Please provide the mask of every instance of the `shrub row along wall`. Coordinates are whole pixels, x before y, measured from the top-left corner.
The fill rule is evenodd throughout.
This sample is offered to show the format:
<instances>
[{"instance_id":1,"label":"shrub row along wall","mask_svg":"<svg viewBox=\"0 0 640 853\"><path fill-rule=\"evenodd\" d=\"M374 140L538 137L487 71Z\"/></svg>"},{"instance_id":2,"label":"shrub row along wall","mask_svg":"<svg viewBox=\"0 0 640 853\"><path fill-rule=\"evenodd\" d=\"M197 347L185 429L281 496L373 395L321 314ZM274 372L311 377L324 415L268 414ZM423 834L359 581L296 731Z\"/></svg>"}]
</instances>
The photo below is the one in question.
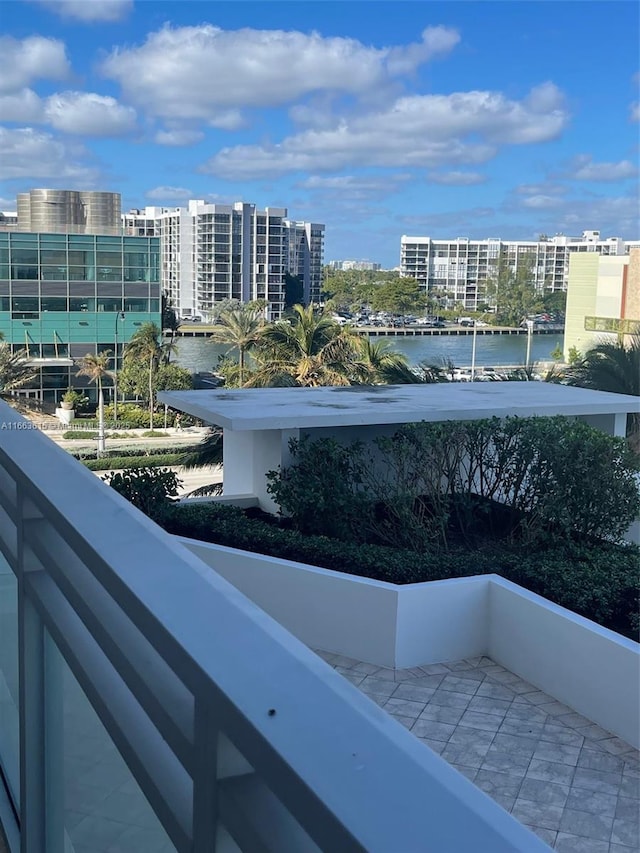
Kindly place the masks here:
<instances>
[{"instance_id":1,"label":"shrub row along wall","mask_svg":"<svg viewBox=\"0 0 640 853\"><path fill-rule=\"evenodd\" d=\"M563 606L633 639L638 637L640 549L634 546L620 546L610 543L550 542L530 552L513 543L494 543L481 549L457 548L445 553L432 549L423 553L384 546L351 544L321 536L310 536L247 517L243 511L234 507L209 503L171 506L166 517L159 520L170 533L370 578L401 584L491 573L496 573Z\"/></svg>"},{"instance_id":2,"label":"shrub row along wall","mask_svg":"<svg viewBox=\"0 0 640 853\"><path fill-rule=\"evenodd\" d=\"M512 418L471 421L409 424L398 429L393 436L376 439L373 450L361 443L345 445L328 438L312 441L309 437L289 442L294 465L268 474L268 490L298 531L358 542L400 545L420 552L434 545L446 550L454 540L472 545L488 539L506 538L527 543L578 536L620 541L640 511L640 500L635 476L639 461L624 439L612 437L582 422L560 417L546 418Z\"/></svg>"}]
</instances>

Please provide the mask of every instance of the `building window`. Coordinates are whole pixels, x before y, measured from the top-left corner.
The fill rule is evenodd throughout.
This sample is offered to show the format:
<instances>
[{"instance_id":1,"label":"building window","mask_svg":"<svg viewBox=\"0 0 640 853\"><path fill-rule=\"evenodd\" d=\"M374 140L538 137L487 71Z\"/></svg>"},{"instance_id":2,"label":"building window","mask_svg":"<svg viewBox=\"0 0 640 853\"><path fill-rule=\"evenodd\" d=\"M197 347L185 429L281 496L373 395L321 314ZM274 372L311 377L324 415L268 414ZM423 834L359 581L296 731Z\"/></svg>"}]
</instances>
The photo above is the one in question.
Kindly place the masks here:
<instances>
[{"instance_id":1,"label":"building window","mask_svg":"<svg viewBox=\"0 0 640 853\"><path fill-rule=\"evenodd\" d=\"M67 299L64 297L41 297L41 311L46 312L52 311L65 312L68 310L67 303Z\"/></svg>"},{"instance_id":2,"label":"building window","mask_svg":"<svg viewBox=\"0 0 640 853\"><path fill-rule=\"evenodd\" d=\"M124 303L125 307L124 308L125 312L147 312L149 309L149 300L142 298L127 298Z\"/></svg>"},{"instance_id":3,"label":"building window","mask_svg":"<svg viewBox=\"0 0 640 853\"><path fill-rule=\"evenodd\" d=\"M122 310L122 301L120 298L112 297L98 297L97 302L97 308L98 312L116 312Z\"/></svg>"},{"instance_id":4,"label":"building window","mask_svg":"<svg viewBox=\"0 0 640 853\"><path fill-rule=\"evenodd\" d=\"M38 280L38 266L22 266L12 265L11 270L11 275L13 279L20 280Z\"/></svg>"},{"instance_id":5,"label":"building window","mask_svg":"<svg viewBox=\"0 0 640 853\"><path fill-rule=\"evenodd\" d=\"M69 303L69 312L95 312L95 299L83 297L84 298L70 298Z\"/></svg>"}]
</instances>

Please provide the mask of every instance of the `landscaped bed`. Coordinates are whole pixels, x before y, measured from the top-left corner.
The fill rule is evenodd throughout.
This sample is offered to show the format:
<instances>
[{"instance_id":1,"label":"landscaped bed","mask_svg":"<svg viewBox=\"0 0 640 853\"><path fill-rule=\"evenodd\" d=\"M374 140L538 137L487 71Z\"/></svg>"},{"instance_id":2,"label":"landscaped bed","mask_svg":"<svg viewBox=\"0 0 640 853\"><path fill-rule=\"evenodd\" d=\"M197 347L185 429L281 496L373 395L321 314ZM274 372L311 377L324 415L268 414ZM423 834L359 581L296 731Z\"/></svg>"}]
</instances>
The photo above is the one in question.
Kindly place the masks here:
<instances>
[{"instance_id":1,"label":"landscaped bed","mask_svg":"<svg viewBox=\"0 0 640 853\"><path fill-rule=\"evenodd\" d=\"M640 509L636 477L639 462L623 440L562 417L496 420L407 425L372 447L341 445L332 440L292 442L293 465L286 470L269 473L269 489L285 512L283 518L215 503L190 505L141 501L131 489L122 491L173 534L399 584L495 573L628 637L638 639L640 550L622 540L625 532Z\"/></svg>"},{"instance_id":2,"label":"landscaped bed","mask_svg":"<svg viewBox=\"0 0 640 853\"><path fill-rule=\"evenodd\" d=\"M393 583L403 584L495 573L632 639L638 640L639 612L640 549L635 546L601 543L551 542L527 553L516 544L505 543L476 548L455 547L445 554L436 549L423 553L386 546L350 544L323 536L310 536L247 516L253 511L214 503L172 506L161 523L169 533Z\"/></svg>"}]
</instances>

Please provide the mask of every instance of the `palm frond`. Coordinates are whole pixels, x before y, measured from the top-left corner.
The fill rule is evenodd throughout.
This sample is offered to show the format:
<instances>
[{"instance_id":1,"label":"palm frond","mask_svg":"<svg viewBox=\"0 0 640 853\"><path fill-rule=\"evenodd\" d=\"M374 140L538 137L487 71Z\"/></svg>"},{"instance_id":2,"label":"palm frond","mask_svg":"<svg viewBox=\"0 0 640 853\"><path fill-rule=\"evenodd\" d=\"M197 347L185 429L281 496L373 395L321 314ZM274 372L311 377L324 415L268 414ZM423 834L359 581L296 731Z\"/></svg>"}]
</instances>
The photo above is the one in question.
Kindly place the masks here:
<instances>
[{"instance_id":1,"label":"palm frond","mask_svg":"<svg viewBox=\"0 0 640 853\"><path fill-rule=\"evenodd\" d=\"M223 458L222 431L216 428L209 431L197 446L186 451L181 457L178 463L181 466L188 469L200 468L209 466L222 464Z\"/></svg>"},{"instance_id":2,"label":"palm frond","mask_svg":"<svg viewBox=\"0 0 640 853\"><path fill-rule=\"evenodd\" d=\"M213 484L208 484L195 489L184 495L185 498L194 498L214 496L220 496L223 492L223 483L211 483Z\"/></svg>"}]
</instances>

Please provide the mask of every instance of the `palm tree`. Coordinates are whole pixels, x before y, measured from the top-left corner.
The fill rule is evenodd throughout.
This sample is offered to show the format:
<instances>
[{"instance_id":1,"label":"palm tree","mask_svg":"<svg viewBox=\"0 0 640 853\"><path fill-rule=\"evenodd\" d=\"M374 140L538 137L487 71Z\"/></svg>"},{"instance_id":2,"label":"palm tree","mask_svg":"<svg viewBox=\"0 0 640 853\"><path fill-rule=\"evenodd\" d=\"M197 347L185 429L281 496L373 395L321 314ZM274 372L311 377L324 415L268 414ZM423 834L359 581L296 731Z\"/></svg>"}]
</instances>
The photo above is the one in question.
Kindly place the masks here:
<instances>
[{"instance_id":1,"label":"palm tree","mask_svg":"<svg viewBox=\"0 0 640 853\"><path fill-rule=\"evenodd\" d=\"M0 343L0 396L4 396L21 387L35 377L37 373L37 369L33 367L28 358L25 350L11 351L11 346L6 343ZM4 337L0 334L0 340Z\"/></svg>"},{"instance_id":2,"label":"palm tree","mask_svg":"<svg viewBox=\"0 0 640 853\"><path fill-rule=\"evenodd\" d=\"M154 389L154 377L164 353L164 348L161 342L163 336L160 329L155 323L149 322L143 324L136 332L125 347L124 353L125 359L131 357L142 361L148 364L148 377L150 428L153 431Z\"/></svg>"},{"instance_id":3,"label":"palm tree","mask_svg":"<svg viewBox=\"0 0 640 853\"><path fill-rule=\"evenodd\" d=\"M353 342L358 364L364 376L364 384L417 384L426 381L410 369L406 355L391 348L387 341L372 341L368 336L354 335ZM357 375L353 378L358 379Z\"/></svg>"},{"instance_id":4,"label":"palm tree","mask_svg":"<svg viewBox=\"0 0 640 853\"><path fill-rule=\"evenodd\" d=\"M93 354L89 353L80 360L80 368L77 372L77 376L85 376L89 378L90 382L95 382L98 389L98 444L97 449L99 453L105 450L104 400L103 391L103 379L106 377L113 377L113 372L108 369L110 355L110 351L104 351L97 354Z\"/></svg>"},{"instance_id":5,"label":"palm tree","mask_svg":"<svg viewBox=\"0 0 640 853\"><path fill-rule=\"evenodd\" d=\"M281 320L269 326L265 326L260 334L255 353L258 369L247 384L263 387L276 386L290 386L313 387L328 385L351 385L349 375L354 356L353 345L350 338L340 326L313 305L305 307L296 304L293 308L294 315L291 321Z\"/></svg>"},{"instance_id":6,"label":"palm tree","mask_svg":"<svg viewBox=\"0 0 640 853\"><path fill-rule=\"evenodd\" d=\"M578 361L564 371L564 380L566 384L603 391L640 397L640 329L631 335L631 341L627 347L621 338L614 342L601 340ZM634 446L640 445L640 414L632 413L628 415L627 434Z\"/></svg>"},{"instance_id":7,"label":"palm tree","mask_svg":"<svg viewBox=\"0 0 640 853\"><path fill-rule=\"evenodd\" d=\"M170 332L170 337L165 346L165 350L167 354L166 360L169 361L171 354L177 352L175 345L175 339L180 326L180 321L179 321L171 300L163 294L161 302L162 324L162 330Z\"/></svg>"},{"instance_id":8,"label":"palm tree","mask_svg":"<svg viewBox=\"0 0 640 853\"><path fill-rule=\"evenodd\" d=\"M240 304L228 307L219 314L217 321L217 325L210 338L211 342L229 345L230 350L237 350L239 354L239 383L241 387L244 383L245 369L245 355L257 345L265 322L263 312L253 305Z\"/></svg>"}]
</instances>

